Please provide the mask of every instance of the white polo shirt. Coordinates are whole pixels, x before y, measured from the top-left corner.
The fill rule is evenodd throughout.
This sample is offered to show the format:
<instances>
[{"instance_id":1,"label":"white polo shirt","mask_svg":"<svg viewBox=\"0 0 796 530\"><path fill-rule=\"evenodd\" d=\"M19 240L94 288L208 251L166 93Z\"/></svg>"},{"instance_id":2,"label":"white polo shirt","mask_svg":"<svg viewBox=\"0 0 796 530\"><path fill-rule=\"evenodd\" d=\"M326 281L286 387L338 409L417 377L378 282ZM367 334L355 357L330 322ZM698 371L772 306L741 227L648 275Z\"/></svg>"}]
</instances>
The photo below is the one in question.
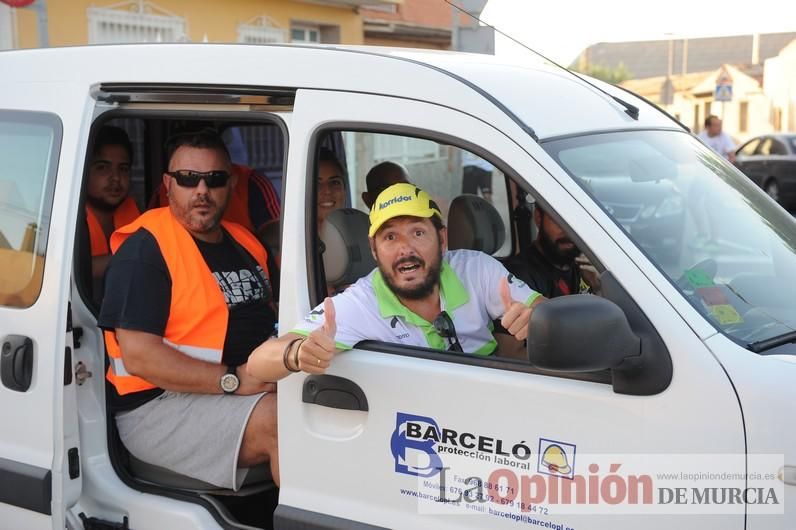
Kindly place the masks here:
<instances>
[{"instance_id":1,"label":"white polo shirt","mask_svg":"<svg viewBox=\"0 0 796 530\"><path fill-rule=\"evenodd\" d=\"M464 352L485 355L493 353L497 345L491 330L493 320L502 316L504 309L500 294L500 279L507 276L512 299L529 305L540 295L505 269L500 262L481 252L469 250L455 250L444 253L440 277L441 308L449 314L454 324L457 336ZM433 325L404 306L389 288L377 268L333 298L335 308L337 333L335 339L339 349L350 349L360 341L372 340L448 350L449 342L438 334ZM305 336L323 324L323 303L317 307L292 331Z\"/></svg>"},{"instance_id":2,"label":"white polo shirt","mask_svg":"<svg viewBox=\"0 0 796 530\"><path fill-rule=\"evenodd\" d=\"M733 141L726 133L722 132L711 138L704 129L698 136L701 140L713 150L727 159L728 153L729 153L734 151L736 147Z\"/></svg>"}]
</instances>

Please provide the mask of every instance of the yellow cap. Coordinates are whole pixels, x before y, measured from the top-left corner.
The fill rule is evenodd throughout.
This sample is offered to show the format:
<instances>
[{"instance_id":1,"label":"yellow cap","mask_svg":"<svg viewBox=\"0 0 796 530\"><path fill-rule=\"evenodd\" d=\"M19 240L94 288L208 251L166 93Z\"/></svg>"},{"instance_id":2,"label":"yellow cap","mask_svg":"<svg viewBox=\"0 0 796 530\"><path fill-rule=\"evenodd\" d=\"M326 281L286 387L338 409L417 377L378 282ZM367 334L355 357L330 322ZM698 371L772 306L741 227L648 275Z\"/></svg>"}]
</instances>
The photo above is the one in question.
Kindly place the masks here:
<instances>
[{"instance_id":1,"label":"yellow cap","mask_svg":"<svg viewBox=\"0 0 796 530\"><path fill-rule=\"evenodd\" d=\"M431 218L434 214L443 219L438 206L431 198L429 194L412 184L406 183L398 183L387 188L379 194L370 212L370 222L369 237L373 237L378 230L386 221L399 216L411 216L423 218Z\"/></svg>"}]
</instances>

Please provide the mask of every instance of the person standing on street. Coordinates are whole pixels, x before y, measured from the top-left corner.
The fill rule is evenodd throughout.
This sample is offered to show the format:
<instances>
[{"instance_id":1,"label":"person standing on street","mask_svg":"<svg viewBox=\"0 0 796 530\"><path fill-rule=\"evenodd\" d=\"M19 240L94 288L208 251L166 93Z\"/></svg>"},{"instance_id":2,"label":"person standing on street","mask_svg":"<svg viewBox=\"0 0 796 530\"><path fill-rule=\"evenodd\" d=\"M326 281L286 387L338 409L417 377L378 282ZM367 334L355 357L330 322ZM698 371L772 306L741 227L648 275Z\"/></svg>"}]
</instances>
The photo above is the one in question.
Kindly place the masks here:
<instances>
[{"instance_id":1,"label":"person standing on street","mask_svg":"<svg viewBox=\"0 0 796 530\"><path fill-rule=\"evenodd\" d=\"M731 162L735 162L735 152L736 146L731 137L722 131L722 123L721 119L714 115L710 115L705 119L703 131L699 133L698 137L709 147Z\"/></svg>"}]
</instances>

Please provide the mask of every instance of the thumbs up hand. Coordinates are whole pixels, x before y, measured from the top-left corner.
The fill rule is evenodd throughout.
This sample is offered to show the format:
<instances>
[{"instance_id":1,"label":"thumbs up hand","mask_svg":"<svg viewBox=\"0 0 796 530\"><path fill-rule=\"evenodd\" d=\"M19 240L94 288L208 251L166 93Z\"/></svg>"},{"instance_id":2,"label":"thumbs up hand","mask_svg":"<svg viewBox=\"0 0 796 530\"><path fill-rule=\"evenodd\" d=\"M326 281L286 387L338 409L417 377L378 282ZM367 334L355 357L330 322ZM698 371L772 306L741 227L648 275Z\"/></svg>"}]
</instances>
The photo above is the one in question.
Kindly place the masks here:
<instances>
[{"instance_id":1,"label":"thumbs up hand","mask_svg":"<svg viewBox=\"0 0 796 530\"><path fill-rule=\"evenodd\" d=\"M527 338L528 325L532 311L532 307L528 307L523 304L512 299L507 277L501 277L499 292L503 305L504 312L501 318L501 325L512 335L518 340L523 340Z\"/></svg>"},{"instance_id":2,"label":"thumbs up hand","mask_svg":"<svg viewBox=\"0 0 796 530\"><path fill-rule=\"evenodd\" d=\"M310 333L306 340L300 345L298 356L298 368L310 374L321 374L326 371L336 351L335 339L336 331L336 315L333 300L327 297L324 301L324 322L322 326Z\"/></svg>"}]
</instances>

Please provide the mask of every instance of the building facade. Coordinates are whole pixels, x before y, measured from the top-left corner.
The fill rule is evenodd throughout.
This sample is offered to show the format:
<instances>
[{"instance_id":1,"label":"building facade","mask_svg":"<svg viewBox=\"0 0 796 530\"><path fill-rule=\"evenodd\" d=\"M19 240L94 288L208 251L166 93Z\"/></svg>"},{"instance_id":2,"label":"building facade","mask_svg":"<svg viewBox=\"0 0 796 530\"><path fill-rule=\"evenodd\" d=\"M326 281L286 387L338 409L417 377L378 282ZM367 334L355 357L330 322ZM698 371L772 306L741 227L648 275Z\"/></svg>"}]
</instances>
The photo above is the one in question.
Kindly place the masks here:
<instances>
[{"instance_id":1,"label":"building facade","mask_svg":"<svg viewBox=\"0 0 796 530\"><path fill-rule=\"evenodd\" d=\"M364 29L364 43L369 45L436 49L447 50L452 48L452 29L453 15L451 6L444 2L429 2L425 0L405 0L399 5L367 6L361 10ZM466 23L465 16L460 14L460 23Z\"/></svg>"},{"instance_id":2,"label":"building facade","mask_svg":"<svg viewBox=\"0 0 796 530\"><path fill-rule=\"evenodd\" d=\"M773 131L796 131L796 39L780 52L778 56L768 59L765 63L764 76L766 80L764 90L771 102L771 123Z\"/></svg>"},{"instance_id":3,"label":"building facade","mask_svg":"<svg viewBox=\"0 0 796 530\"><path fill-rule=\"evenodd\" d=\"M376 9L398 5L403 0L230 0L216 1L164 0L151 1L145 0L38 0L26 8L13 8L0 3L0 48L33 48L45 44L51 46L140 42L195 42L262 43L295 42L361 44L364 40L363 19L359 9L365 4L373 5ZM41 22L40 9L46 16L46 37L40 34Z\"/></svg>"},{"instance_id":4,"label":"building facade","mask_svg":"<svg viewBox=\"0 0 796 530\"><path fill-rule=\"evenodd\" d=\"M723 130L740 143L754 136L775 132L796 131L796 34L774 34L765 40L761 34L759 42L778 43L779 49L761 48L737 62L716 62L721 56L721 49L703 53L701 60L711 68L695 71L689 66L682 70L677 66L694 64L690 52L675 63L676 52L670 56L668 68L661 71L660 65L655 71L658 75L628 80L620 85L659 105L695 132L702 131L706 116L717 115L723 120ZM635 59L634 52L628 54L626 63L630 72ZM729 48L727 58L732 59L734 48ZM782 42L783 35L791 37L789 41ZM735 42L733 37L727 37L727 42ZM704 40L713 42L720 38ZM752 51L754 47L749 47L746 52Z\"/></svg>"}]
</instances>

